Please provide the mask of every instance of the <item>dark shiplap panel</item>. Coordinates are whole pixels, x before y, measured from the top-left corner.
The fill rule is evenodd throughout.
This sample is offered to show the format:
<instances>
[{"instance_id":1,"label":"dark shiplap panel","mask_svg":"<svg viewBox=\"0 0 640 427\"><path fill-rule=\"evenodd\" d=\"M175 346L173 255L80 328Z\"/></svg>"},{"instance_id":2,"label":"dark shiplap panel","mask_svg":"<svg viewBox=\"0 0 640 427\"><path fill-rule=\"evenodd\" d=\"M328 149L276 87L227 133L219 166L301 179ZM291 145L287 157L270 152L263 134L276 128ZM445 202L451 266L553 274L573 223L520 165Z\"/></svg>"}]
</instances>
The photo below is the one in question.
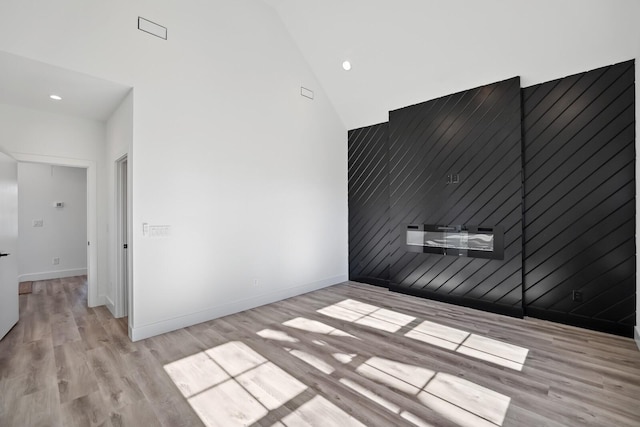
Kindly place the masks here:
<instances>
[{"instance_id":1,"label":"dark shiplap panel","mask_svg":"<svg viewBox=\"0 0 640 427\"><path fill-rule=\"evenodd\" d=\"M389 126L390 256L390 287L394 290L513 315L522 315L522 275L521 98L519 77L437 99L391 112ZM465 224L503 227L505 238L505 252L504 261L407 252L405 248L405 228L410 224ZM446 185L446 176L452 173L460 174L460 184Z\"/></svg>"},{"instance_id":2,"label":"dark shiplap panel","mask_svg":"<svg viewBox=\"0 0 640 427\"><path fill-rule=\"evenodd\" d=\"M389 224L388 149L388 123L379 124L349 131L348 140L348 157L349 255L349 279L377 285L387 285L389 278Z\"/></svg>"},{"instance_id":3,"label":"dark shiplap panel","mask_svg":"<svg viewBox=\"0 0 640 427\"><path fill-rule=\"evenodd\" d=\"M525 184L524 275L526 311L529 315L613 333L631 336L635 318L635 122L634 62L630 61L523 89ZM580 290L583 295L583 302L573 302L572 290Z\"/></svg>"}]
</instances>

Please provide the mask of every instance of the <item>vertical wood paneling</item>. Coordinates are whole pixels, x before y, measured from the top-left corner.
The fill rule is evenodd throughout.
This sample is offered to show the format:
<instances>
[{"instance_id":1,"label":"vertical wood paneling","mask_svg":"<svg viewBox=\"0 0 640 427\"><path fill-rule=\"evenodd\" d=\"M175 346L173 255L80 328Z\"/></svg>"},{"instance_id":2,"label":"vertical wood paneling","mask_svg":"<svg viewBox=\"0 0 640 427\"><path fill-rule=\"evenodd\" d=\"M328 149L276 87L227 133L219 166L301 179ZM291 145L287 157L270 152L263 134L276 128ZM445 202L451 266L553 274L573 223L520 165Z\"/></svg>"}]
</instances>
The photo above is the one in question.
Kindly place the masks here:
<instances>
[{"instance_id":1,"label":"vertical wood paneling","mask_svg":"<svg viewBox=\"0 0 640 427\"><path fill-rule=\"evenodd\" d=\"M389 278L389 224L388 149L388 123L379 124L349 131L348 145L349 249L349 279L377 285L387 285Z\"/></svg>"},{"instance_id":2,"label":"vertical wood paneling","mask_svg":"<svg viewBox=\"0 0 640 427\"><path fill-rule=\"evenodd\" d=\"M513 315L522 315L522 269L521 104L519 78L509 80L451 95L391 112L389 126L390 259L391 288L399 291ZM505 254L504 261L408 252L404 249L406 224L465 224L503 227ZM460 174L460 184L446 185L446 176L452 173Z\"/></svg>"},{"instance_id":3,"label":"vertical wood paneling","mask_svg":"<svg viewBox=\"0 0 640 427\"><path fill-rule=\"evenodd\" d=\"M631 336L635 318L635 116L634 62L630 61L523 89L523 113L525 177L524 254L525 311L532 316L624 335ZM582 291L582 302L573 300L573 291Z\"/></svg>"}]
</instances>

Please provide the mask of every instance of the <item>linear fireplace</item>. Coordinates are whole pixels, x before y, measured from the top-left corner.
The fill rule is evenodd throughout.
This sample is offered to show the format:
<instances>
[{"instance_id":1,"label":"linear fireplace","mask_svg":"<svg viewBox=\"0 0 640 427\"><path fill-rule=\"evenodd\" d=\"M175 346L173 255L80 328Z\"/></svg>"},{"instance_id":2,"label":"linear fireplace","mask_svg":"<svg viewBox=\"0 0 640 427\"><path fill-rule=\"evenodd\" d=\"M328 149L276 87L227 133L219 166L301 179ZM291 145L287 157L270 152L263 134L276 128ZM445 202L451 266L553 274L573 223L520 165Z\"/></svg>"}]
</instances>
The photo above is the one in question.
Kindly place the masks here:
<instances>
[{"instance_id":1,"label":"linear fireplace","mask_svg":"<svg viewBox=\"0 0 640 427\"><path fill-rule=\"evenodd\" d=\"M406 250L410 252L428 253L494 259L504 259L504 252L503 232L501 227L497 226L488 227L484 226L462 225L443 225L409 224L406 229Z\"/></svg>"}]
</instances>

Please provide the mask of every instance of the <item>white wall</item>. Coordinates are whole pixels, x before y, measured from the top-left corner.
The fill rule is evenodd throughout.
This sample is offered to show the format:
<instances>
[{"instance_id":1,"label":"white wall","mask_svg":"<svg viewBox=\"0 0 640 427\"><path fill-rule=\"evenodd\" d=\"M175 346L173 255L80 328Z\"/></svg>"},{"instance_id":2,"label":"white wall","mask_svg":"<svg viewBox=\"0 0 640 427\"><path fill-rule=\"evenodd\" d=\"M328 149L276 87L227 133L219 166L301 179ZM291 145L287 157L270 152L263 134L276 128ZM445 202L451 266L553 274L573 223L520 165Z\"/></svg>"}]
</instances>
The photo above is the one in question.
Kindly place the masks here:
<instances>
[{"instance_id":1,"label":"white wall","mask_svg":"<svg viewBox=\"0 0 640 427\"><path fill-rule=\"evenodd\" d=\"M36 156L41 161L55 163L61 158L82 163L96 163L97 181L93 183L97 197L98 210L97 215L98 227L97 244L97 272L98 294L93 304L104 304L104 295L106 291L106 231L105 198L103 168L97 161L104 157L105 126L102 122L33 110L25 108L0 104L0 145L6 152L27 157Z\"/></svg>"},{"instance_id":2,"label":"white wall","mask_svg":"<svg viewBox=\"0 0 640 427\"><path fill-rule=\"evenodd\" d=\"M347 276L347 175L346 131L310 69L273 10L258 0L176 1L120 0L108 2L82 2L75 0L35 1L5 1L0 4L0 50L10 52L134 87L132 169L134 290L132 336L139 338L345 280ZM137 16L143 16L168 27L169 40L165 41L136 30ZM170 238L143 238L141 224L145 223L171 225ZM315 91L314 101L299 96L301 84Z\"/></svg>"},{"instance_id":3,"label":"white wall","mask_svg":"<svg viewBox=\"0 0 640 427\"><path fill-rule=\"evenodd\" d=\"M108 120L106 124L106 145L105 166L108 201L108 227L110 231L108 238L108 270L106 299L107 305L114 315L122 315L116 311L116 302L118 295L115 288L118 284L117 274L118 270L117 259L118 252L117 241L117 221L116 184L116 162L126 155L128 160L127 164L129 169L132 163L131 150L133 139L133 92L132 90ZM129 206L131 206L131 179L128 183ZM129 321L134 320L129 315Z\"/></svg>"},{"instance_id":4,"label":"white wall","mask_svg":"<svg viewBox=\"0 0 640 427\"><path fill-rule=\"evenodd\" d=\"M19 210L19 281L25 281L69 277L86 274L87 270L87 182L85 169L27 163L19 163L18 168ZM53 202L63 202L64 206L60 209L53 206ZM42 227L33 227L33 221L42 220ZM53 258L58 258L59 264L53 265Z\"/></svg>"}]
</instances>

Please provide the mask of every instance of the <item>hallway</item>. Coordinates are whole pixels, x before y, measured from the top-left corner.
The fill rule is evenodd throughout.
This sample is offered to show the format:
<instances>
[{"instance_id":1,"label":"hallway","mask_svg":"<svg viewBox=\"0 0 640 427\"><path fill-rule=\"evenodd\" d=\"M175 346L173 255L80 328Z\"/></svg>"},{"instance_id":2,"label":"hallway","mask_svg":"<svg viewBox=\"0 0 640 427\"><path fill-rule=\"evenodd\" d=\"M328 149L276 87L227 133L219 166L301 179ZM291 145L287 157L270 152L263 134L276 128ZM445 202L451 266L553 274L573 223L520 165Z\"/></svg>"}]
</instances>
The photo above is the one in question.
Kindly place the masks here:
<instances>
[{"instance_id":1,"label":"hallway","mask_svg":"<svg viewBox=\"0 0 640 427\"><path fill-rule=\"evenodd\" d=\"M0 344L0 426L99 426L143 425L150 426L163 425L200 425L199 421L185 401L175 393L173 385L157 363L147 363L153 356L143 343L131 343L126 332L126 318L115 320L105 307L87 308L87 291L86 276L33 282L33 293L20 296L20 320ZM145 396L145 391L155 397L155 407Z\"/></svg>"}]
</instances>

